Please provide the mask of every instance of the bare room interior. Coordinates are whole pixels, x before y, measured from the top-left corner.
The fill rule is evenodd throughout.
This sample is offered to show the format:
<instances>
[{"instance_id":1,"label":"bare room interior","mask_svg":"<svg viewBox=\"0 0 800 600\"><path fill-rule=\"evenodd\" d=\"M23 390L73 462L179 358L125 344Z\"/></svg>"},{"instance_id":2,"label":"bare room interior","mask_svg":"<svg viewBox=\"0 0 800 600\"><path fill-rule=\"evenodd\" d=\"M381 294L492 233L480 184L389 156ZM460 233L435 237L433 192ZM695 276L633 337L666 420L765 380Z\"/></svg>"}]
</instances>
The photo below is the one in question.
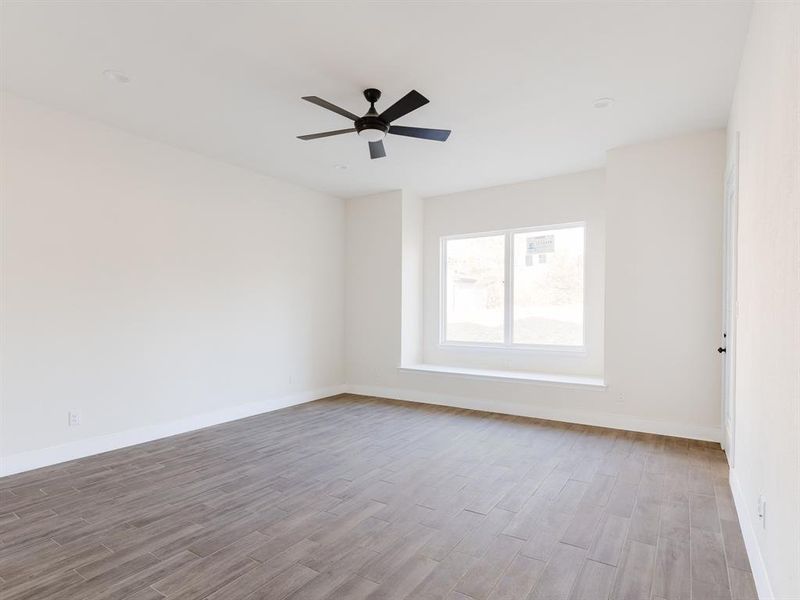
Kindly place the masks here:
<instances>
[{"instance_id":1,"label":"bare room interior","mask_svg":"<svg viewBox=\"0 0 800 600\"><path fill-rule=\"evenodd\" d=\"M4 600L800 600L800 0L733 0L461 2L2 0L0 4L0 318L0 598Z\"/></svg>"}]
</instances>

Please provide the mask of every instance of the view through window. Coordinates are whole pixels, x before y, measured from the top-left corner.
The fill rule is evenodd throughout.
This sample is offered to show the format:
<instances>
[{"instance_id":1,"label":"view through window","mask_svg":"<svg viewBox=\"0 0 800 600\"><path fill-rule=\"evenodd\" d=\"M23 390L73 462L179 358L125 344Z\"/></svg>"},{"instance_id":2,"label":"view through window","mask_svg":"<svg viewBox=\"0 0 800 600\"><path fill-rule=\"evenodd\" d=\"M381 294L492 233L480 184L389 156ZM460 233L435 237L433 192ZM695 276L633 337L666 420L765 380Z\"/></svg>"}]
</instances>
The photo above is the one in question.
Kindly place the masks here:
<instances>
[{"instance_id":1,"label":"view through window","mask_svg":"<svg viewBox=\"0 0 800 600\"><path fill-rule=\"evenodd\" d=\"M518 346L582 347L584 342L584 225L569 225L443 238L443 314L442 341L446 343L460 343L473 345Z\"/></svg>"}]
</instances>

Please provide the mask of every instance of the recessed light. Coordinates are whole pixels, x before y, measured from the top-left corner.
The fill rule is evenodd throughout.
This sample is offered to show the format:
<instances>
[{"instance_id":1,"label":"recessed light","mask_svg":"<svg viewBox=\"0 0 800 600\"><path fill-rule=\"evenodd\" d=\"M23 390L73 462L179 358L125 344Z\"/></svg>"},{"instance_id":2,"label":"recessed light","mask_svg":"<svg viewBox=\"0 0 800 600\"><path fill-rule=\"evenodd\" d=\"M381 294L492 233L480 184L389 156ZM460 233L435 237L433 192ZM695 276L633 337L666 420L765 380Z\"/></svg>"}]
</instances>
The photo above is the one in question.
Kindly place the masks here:
<instances>
[{"instance_id":1,"label":"recessed light","mask_svg":"<svg viewBox=\"0 0 800 600\"><path fill-rule=\"evenodd\" d=\"M131 78L123 72L111 69L103 70L103 75L109 80L115 83L122 84L126 84L130 82Z\"/></svg>"},{"instance_id":2,"label":"recessed light","mask_svg":"<svg viewBox=\"0 0 800 600\"><path fill-rule=\"evenodd\" d=\"M614 99L610 97L602 97L594 100L593 107L597 109L602 109L610 107L614 103Z\"/></svg>"},{"instance_id":3,"label":"recessed light","mask_svg":"<svg viewBox=\"0 0 800 600\"><path fill-rule=\"evenodd\" d=\"M338 164L333 166L334 169L339 171L343 171L348 169L348 165Z\"/></svg>"}]
</instances>

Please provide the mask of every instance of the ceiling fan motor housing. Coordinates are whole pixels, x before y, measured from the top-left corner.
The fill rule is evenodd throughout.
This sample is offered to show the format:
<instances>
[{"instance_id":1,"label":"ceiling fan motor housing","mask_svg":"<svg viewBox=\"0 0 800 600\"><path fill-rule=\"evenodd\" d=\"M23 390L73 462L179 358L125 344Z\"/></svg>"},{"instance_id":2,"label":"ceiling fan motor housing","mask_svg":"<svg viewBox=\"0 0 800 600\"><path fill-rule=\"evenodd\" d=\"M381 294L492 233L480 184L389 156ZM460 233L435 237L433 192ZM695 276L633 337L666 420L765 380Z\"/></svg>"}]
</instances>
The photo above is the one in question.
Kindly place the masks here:
<instances>
[{"instance_id":1,"label":"ceiling fan motor housing","mask_svg":"<svg viewBox=\"0 0 800 600\"><path fill-rule=\"evenodd\" d=\"M354 125L359 135L365 130L376 130L382 132L379 139L383 137L389 130L389 123L380 118L375 108L374 103L378 101L381 95L380 91L374 88L370 88L363 91L364 96L370 104L370 108L364 116L356 120Z\"/></svg>"},{"instance_id":2,"label":"ceiling fan motor housing","mask_svg":"<svg viewBox=\"0 0 800 600\"><path fill-rule=\"evenodd\" d=\"M357 132L359 133L363 130L368 129L374 129L382 131L384 134L388 132L389 128L389 124L376 115L372 116L368 114L361 118L355 121L355 127Z\"/></svg>"}]
</instances>

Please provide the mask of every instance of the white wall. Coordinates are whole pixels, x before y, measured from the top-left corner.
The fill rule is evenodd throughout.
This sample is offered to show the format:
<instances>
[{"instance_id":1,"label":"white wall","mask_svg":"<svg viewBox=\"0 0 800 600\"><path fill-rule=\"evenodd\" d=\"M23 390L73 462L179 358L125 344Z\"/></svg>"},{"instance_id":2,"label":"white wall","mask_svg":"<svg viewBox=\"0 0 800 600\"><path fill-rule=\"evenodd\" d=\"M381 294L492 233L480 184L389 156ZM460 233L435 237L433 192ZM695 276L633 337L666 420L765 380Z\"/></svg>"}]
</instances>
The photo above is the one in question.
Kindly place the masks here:
<instances>
[{"instance_id":1,"label":"white wall","mask_svg":"<svg viewBox=\"0 0 800 600\"><path fill-rule=\"evenodd\" d=\"M388 380L393 377L400 362L402 265L401 260L402 236L402 208L403 194L400 190L377 195L350 199L346 202L345 309L346 381L363 383Z\"/></svg>"},{"instance_id":2,"label":"white wall","mask_svg":"<svg viewBox=\"0 0 800 600\"><path fill-rule=\"evenodd\" d=\"M720 358L716 351L721 337L721 312L722 216L725 149L724 131L715 131L611 150L607 158L608 188L607 198L606 297L606 375L610 392L626 406L635 406L651 415L719 427L721 422Z\"/></svg>"},{"instance_id":3,"label":"white wall","mask_svg":"<svg viewBox=\"0 0 800 600\"><path fill-rule=\"evenodd\" d=\"M181 422L186 427L239 416L326 393L343 382L343 254L344 208L341 200L284 183L4 94L2 98L3 308L2 453L7 471L37 462L30 452L130 430L146 435L173 431L165 423ZM61 449L69 455L114 446L109 440ZM79 410L82 425L67 427L67 411ZM210 413L206 421L179 421Z\"/></svg>"},{"instance_id":4,"label":"white wall","mask_svg":"<svg viewBox=\"0 0 800 600\"><path fill-rule=\"evenodd\" d=\"M585 173L528 184L425 200L425 229L429 219L461 219L462 205L475 215L482 215L487 229L510 222L503 208L521 209L527 192L535 199L534 190L550 189L555 203L577 187L605 199L605 227L618 238L606 252L605 377L608 387L602 390L524 382L491 381L431 373L400 372L400 316L402 192L347 201L347 377L354 390L364 393L708 439L720 439L720 370L715 350L720 328L720 263L724 132L716 131L615 150L609 156L605 192L596 185L602 178L600 173ZM603 218L586 198L570 206L592 212L584 218ZM536 209L536 199L528 216L555 213L558 207ZM680 239L683 248L672 247ZM426 273L426 288L432 280Z\"/></svg>"},{"instance_id":5,"label":"white wall","mask_svg":"<svg viewBox=\"0 0 800 600\"><path fill-rule=\"evenodd\" d=\"M800 599L800 90L800 3L755 3L728 131L730 142L740 133L738 237L738 280L737 357L735 389L735 454L731 482L759 593L762 598ZM756 517L757 498L761 493L767 497L766 528Z\"/></svg>"},{"instance_id":6,"label":"white wall","mask_svg":"<svg viewBox=\"0 0 800 600\"><path fill-rule=\"evenodd\" d=\"M423 345L422 341L424 323L423 294L424 265L423 260L424 246L423 235L424 213L424 204L422 198L407 190L402 190L402 217L401 232L402 238L401 259L402 263L401 306L401 364L414 364L422 361Z\"/></svg>"},{"instance_id":7,"label":"white wall","mask_svg":"<svg viewBox=\"0 0 800 600\"><path fill-rule=\"evenodd\" d=\"M575 174L430 198L425 200L424 227L425 278L424 295L425 320L424 359L428 363L563 374L603 376L603 328L605 229L605 171L594 170ZM441 346L439 342L440 282L440 238L450 235L577 222L586 223L585 278L586 354L565 353L467 349Z\"/></svg>"}]
</instances>

